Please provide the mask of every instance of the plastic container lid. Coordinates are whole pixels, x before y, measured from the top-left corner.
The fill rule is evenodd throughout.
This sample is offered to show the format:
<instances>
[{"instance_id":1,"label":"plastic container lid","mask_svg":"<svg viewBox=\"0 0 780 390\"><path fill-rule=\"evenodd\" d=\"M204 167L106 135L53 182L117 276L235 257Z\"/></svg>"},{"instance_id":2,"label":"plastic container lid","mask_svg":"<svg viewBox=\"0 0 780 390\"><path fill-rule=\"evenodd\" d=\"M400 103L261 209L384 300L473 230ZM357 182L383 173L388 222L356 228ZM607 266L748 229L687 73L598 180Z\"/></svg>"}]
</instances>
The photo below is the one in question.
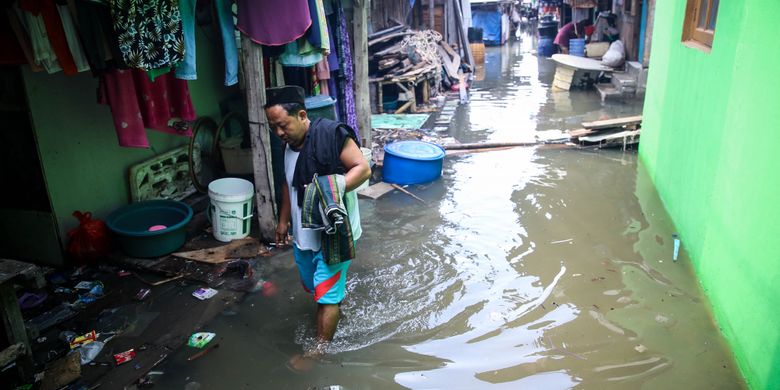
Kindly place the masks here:
<instances>
[{"instance_id":1,"label":"plastic container lid","mask_svg":"<svg viewBox=\"0 0 780 390\"><path fill-rule=\"evenodd\" d=\"M385 152L399 157L422 161L426 161L442 159L445 156L445 152L443 148L435 144L421 141L411 140L407 141L401 141L388 144L384 147Z\"/></svg>"},{"instance_id":2,"label":"plastic container lid","mask_svg":"<svg viewBox=\"0 0 780 390\"><path fill-rule=\"evenodd\" d=\"M305 98L305 105L307 110L311 110L334 105L335 101L334 99L327 95L318 95L314 96Z\"/></svg>"}]
</instances>

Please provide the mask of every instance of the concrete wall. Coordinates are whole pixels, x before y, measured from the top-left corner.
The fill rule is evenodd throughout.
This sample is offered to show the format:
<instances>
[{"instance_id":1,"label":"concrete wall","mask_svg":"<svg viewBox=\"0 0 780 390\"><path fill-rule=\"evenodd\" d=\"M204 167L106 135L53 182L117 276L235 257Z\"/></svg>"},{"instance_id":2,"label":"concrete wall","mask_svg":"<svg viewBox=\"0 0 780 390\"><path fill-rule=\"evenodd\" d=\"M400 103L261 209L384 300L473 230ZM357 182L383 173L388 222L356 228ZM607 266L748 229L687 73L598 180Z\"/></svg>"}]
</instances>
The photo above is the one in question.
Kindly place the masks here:
<instances>
[{"instance_id":1,"label":"concrete wall","mask_svg":"<svg viewBox=\"0 0 780 390\"><path fill-rule=\"evenodd\" d=\"M742 371L753 389L780 389L780 263L780 207L776 203L780 197L780 156L777 152L780 136L780 43L776 38L776 24L780 17L780 2L771 0L721 1L711 53L687 47L681 43L686 0L657 2L640 154L682 238L683 248L689 252L701 284L711 300L716 320L730 344Z\"/></svg>"},{"instance_id":2,"label":"concrete wall","mask_svg":"<svg viewBox=\"0 0 780 390\"><path fill-rule=\"evenodd\" d=\"M77 220L70 214L75 210L92 211L95 216L103 218L112 210L131 201L127 173L130 166L189 142L189 138L165 134L154 131L147 131L152 148L148 149L126 148L118 146L109 107L97 104L97 81L88 71L71 77L60 74L33 73L25 68L24 79L45 178L51 201L62 239L66 240L66 232L77 225ZM224 70L222 51L219 35L208 30L208 40L201 27L198 31L197 55L199 79L189 83L194 106L198 115L220 119L218 101L228 94L229 89L223 86Z\"/></svg>"}]
</instances>

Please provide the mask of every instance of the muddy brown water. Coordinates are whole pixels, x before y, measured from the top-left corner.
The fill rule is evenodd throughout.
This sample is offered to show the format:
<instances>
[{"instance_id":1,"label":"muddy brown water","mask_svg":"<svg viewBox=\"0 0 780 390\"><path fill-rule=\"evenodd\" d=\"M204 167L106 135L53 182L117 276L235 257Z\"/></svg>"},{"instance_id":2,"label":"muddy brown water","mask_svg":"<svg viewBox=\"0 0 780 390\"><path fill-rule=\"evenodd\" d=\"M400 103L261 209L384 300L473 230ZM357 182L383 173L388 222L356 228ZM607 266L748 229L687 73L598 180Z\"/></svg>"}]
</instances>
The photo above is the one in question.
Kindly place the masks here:
<instances>
[{"instance_id":1,"label":"muddy brown water","mask_svg":"<svg viewBox=\"0 0 780 390\"><path fill-rule=\"evenodd\" d=\"M157 388L247 389L307 389L339 384L345 389L569 389L683 389L745 388L730 354L718 330L683 249L678 262L672 262L674 228L635 152L557 150L518 148L446 159L442 179L428 185L409 188L428 203L424 205L398 192L376 201L360 200L364 234L358 245L359 257L350 268L342 321L328 355L309 372L297 373L287 369L286 361L312 341L315 309L310 297L301 289L289 250L261 265L260 271L279 288L276 296L251 295L203 328L216 333L219 348L191 363L186 359L198 351L186 346L162 366ZM458 107L450 133L463 142L514 140L531 137L539 130L577 128L582 121L640 113L642 100L602 103L595 91L549 92L555 66L530 54L534 43L527 37L502 48L487 48L484 78L476 83L469 104Z\"/></svg>"}]
</instances>

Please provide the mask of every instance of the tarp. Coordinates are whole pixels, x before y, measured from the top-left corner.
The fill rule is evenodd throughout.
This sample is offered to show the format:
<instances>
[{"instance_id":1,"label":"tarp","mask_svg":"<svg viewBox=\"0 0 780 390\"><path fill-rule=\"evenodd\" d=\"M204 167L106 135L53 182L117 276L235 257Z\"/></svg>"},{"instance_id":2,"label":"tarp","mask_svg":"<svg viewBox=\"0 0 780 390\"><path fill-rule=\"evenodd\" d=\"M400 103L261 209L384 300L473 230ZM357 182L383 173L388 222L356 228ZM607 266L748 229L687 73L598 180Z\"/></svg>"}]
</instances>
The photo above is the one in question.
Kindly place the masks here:
<instances>
[{"instance_id":1,"label":"tarp","mask_svg":"<svg viewBox=\"0 0 780 390\"><path fill-rule=\"evenodd\" d=\"M477 10L472 10L472 26L474 27L483 29L483 42L487 45L502 45L502 13L496 10L495 11Z\"/></svg>"}]
</instances>

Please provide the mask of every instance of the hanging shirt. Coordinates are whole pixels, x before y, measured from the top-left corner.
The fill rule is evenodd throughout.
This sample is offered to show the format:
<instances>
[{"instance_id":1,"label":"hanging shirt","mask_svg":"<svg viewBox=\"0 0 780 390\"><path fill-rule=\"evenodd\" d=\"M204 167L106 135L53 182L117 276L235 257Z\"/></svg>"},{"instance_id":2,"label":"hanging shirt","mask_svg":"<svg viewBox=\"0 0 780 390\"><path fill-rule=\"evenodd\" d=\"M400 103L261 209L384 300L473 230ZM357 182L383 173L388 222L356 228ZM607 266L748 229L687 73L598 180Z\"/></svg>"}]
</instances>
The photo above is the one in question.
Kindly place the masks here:
<instances>
[{"instance_id":1,"label":"hanging shirt","mask_svg":"<svg viewBox=\"0 0 780 390\"><path fill-rule=\"evenodd\" d=\"M307 0L237 0L238 11L237 28L254 42L265 45L275 46L287 44L303 36L312 23Z\"/></svg>"},{"instance_id":2,"label":"hanging shirt","mask_svg":"<svg viewBox=\"0 0 780 390\"><path fill-rule=\"evenodd\" d=\"M185 49L184 44L180 11L177 0L111 0L110 8L113 25L124 60L130 67L147 70L161 68L179 63L183 58Z\"/></svg>"},{"instance_id":3,"label":"hanging shirt","mask_svg":"<svg viewBox=\"0 0 780 390\"><path fill-rule=\"evenodd\" d=\"M89 0L75 0L75 6L79 24L78 32L87 58L94 75L98 75L101 71L117 68L126 68L116 35L113 30L109 5L105 2Z\"/></svg>"},{"instance_id":4,"label":"hanging shirt","mask_svg":"<svg viewBox=\"0 0 780 390\"><path fill-rule=\"evenodd\" d=\"M20 22L25 31L29 35L34 61L35 64L44 68L49 73L55 73L62 70L60 66L56 55L48 39L43 18L40 15L36 16L28 12L22 11L17 5L12 8L17 15Z\"/></svg>"},{"instance_id":5,"label":"hanging shirt","mask_svg":"<svg viewBox=\"0 0 780 390\"><path fill-rule=\"evenodd\" d=\"M57 7L53 1L49 0L19 0L19 8L34 15L42 17L45 28L47 38L55 54L59 64L65 74L70 75L78 73L78 69L71 54Z\"/></svg>"},{"instance_id":6,"label":"hanging shirt","mask_svg":"<svg viewBox=\"0 0 780 390\"><path fill-rule=\"evenodd\" d=\"M106 72L100 77L99 94L99 103L110 106L113 119L120 146L131 147L149 147L145 128L178 135L191 136L191 128L181 131L168 126L168 121L172 118L178 118L188 121L194 121L196 117L186 81L174 78L170 73L160 75L152 82L144 71L136 69L130 70L115 70Z\"/></svg>"},{"instance_id":7,"label":"hanging shirt","mask_svg":"<svg viewBox=\"0 0 780 390\"><path fill-rule=\"evenodd\" d=\"M65 35L66 41L76 67L79 72L85 71L90 69L87 59L79 39L78 33L71 14L70 8L66 5L57 5L57 9L62 23L62 27Z\"/></svg>"}]
</instances>

